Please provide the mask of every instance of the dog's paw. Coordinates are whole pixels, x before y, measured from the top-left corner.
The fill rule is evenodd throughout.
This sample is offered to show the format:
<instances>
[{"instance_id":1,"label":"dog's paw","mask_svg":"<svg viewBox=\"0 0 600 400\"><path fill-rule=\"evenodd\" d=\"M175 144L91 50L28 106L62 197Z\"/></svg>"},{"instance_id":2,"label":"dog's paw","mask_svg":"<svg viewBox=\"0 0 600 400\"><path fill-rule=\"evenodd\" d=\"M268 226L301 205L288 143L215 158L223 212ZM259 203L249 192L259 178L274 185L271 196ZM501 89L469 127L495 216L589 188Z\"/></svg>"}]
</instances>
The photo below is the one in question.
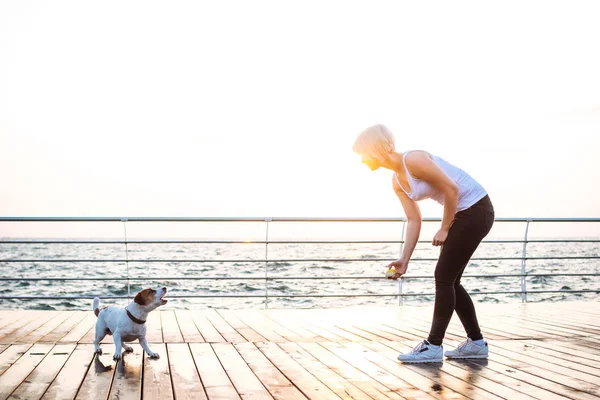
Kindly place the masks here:
<instances>
[{"instance_id":1,"label":"dog's paw","mask_svg":"<svg viewBox=\"0 0 600 400\"><path fill-rule=\"evenodd\" d=\"M134 351L133 348L128 346L129 347L125 347L125 351L128 353L130 353Z\"/></svg>"},{"instance_id":2,"label":"dog's paw","mask_svg":"<svg viewBox=\"0 0 600 400\"><path fill-rule=\"evenodd\" d=\"M160 357L158 353L150 352L148 354L150 358L154 359L158 359Z\"/></svg>"},{"instance_id":3,"label":"dog's paw","mask_svg":"<svg viewBox=\"0 0 600 400\"><path fill-rule=\"evenodd\" d=\"M117 361L121 359L121 354L119 353L115 353L113 356L113 360L116 361Z\"/></svg>"}]
</instances>

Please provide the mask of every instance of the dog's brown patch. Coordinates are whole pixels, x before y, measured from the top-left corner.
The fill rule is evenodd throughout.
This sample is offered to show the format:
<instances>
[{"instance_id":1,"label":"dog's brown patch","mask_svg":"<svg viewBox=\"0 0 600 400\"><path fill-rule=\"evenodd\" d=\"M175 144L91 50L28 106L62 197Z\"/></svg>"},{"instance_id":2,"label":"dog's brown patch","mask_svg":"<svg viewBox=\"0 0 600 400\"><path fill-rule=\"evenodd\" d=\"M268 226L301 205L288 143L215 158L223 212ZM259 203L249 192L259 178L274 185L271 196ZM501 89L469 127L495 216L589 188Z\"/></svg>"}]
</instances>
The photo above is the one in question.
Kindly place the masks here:
<instances>
[{"instance_id":1,"label":"dog's brown patch","mask_svg":"<svg viewBox=\"0 0 600 400\"><path fill-rule=\"evenodd\" d=\"M94 315L95 313L96 317L98 317L100 312L109 307L107 306L102 306L101 308L96 308L94 311Z\"/></svg>"},{"instance_id":2,"label":"dog's brown patch","mask_svg":"<svg viewBox=\"0 0 600 400\"><path fill-rule=\"evenodd\" d=\"M144 306L149 304L153 302L155 298L156 292L155 290L148 288L142 290L135 296L134 301L135 302L140 305Z\"/></svg>"}]
</instances>

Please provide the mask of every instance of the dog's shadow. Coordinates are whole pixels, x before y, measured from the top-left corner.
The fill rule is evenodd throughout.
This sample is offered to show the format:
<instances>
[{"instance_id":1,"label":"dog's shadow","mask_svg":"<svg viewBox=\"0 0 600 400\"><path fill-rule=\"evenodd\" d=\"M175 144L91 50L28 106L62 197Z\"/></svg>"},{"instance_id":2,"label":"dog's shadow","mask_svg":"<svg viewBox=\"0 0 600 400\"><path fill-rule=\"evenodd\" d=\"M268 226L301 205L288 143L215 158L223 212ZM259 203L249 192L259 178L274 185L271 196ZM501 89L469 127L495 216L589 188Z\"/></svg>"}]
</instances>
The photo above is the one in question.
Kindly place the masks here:
<instances>
[{"instance_id":1,"label":"dog's shadow","mask_svg":"<svg viewBox=\"0 0 600 400\"><path fill-rule=\"evenodd\" d=\"M113 368L112 362L110 365L105 365L100 359L98 354L96 354L95 357L94 362L95 372L97 373L101 373L111 371Z\"/></svg>"}]
</instances>

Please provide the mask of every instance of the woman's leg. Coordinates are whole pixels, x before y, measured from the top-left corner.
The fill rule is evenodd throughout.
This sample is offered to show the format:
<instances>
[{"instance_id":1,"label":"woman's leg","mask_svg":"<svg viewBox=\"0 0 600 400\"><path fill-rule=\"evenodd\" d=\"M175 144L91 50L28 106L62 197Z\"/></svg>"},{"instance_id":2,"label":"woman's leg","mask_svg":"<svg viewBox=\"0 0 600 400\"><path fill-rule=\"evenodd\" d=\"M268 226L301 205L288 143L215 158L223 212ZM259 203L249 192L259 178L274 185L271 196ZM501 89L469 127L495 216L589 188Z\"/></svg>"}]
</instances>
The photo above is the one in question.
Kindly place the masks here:
<instances>
[{"instance_id":1,"label":"woman's leg","mask_svg":"<svg viewBox=\"0 0 600 400\"><path fill-rule=\"evenodd\" d=\"M455 285L456 301L456 305L455 310L469 338L473 341L483 339L483 337L478 322L474 305L471 298L461 284Z\"/></svg>"},{"instance_id":2,"label":"woman's leg","mask_svg":"<svg viewBox=\"0 0 600 400\"><path fill-rule=\"evenodd\" d=\"M469 336L472 340L482 339L473 303L466 291L460 284L460 279L469 260L481 241L488 233L493 222L493 208L490 216L489 206L490 208L489 198L485 198L469 209L457 213L453 222L437 263L435 273L436 293L433 319L428 341L434 345L441 345L448 325L455 309Z\"/></svg>"}]
</instances>

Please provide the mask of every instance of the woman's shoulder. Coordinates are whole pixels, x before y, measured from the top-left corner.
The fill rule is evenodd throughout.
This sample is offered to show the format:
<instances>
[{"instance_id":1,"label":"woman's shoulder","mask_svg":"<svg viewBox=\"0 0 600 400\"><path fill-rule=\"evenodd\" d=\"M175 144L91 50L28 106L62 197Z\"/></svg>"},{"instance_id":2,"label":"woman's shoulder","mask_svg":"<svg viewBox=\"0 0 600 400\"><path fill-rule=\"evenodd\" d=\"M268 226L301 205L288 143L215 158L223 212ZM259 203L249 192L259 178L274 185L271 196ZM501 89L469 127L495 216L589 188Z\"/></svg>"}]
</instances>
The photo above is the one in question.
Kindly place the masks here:
<instances>
[{"instance_id":1,"label":"woman's shoulder","mask_svg":"<svg viewBox=\"0 0 600 400\"><path fill-rule=\"evenodd\" d=\"M417 149L413 150L411 150L404 152L403 157L405 161L410 161L417 162L421 160L433 159L433 155L429 152L425 150Z\"/></svg>"}]
</instances>

